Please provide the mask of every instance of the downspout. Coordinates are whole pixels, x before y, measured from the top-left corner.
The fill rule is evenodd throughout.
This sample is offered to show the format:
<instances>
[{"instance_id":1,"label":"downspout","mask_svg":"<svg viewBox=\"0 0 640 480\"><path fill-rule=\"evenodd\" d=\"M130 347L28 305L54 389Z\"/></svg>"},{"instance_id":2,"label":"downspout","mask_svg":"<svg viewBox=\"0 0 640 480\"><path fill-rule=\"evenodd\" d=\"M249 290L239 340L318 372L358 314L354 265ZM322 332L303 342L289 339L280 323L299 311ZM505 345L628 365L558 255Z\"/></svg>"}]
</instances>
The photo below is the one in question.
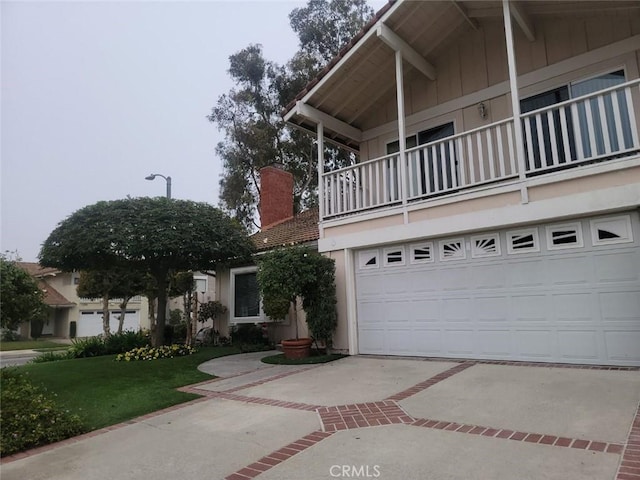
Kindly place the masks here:
<instances>
[{"instance_id":1,"label":"downspout","mask_svg":"<svg viewBox=\"0 0 640 480\"><path fill-rule=\"evenodd\" d=\"M407 198L406 145L405 120L404 95L403 64L402 53L396 49L395 54L396 80L397 106L398 116L399 152L400 174L400 198L402 199L404 224L408 224Z\"/></svg>"},{"instance_id":2,"label":"downspout","mask_svg":"<svg viewBox=\"0 0 640 480\"><path fill-rule=\"evenodd\" d=\"M317 122L317 145L318 167L317 165L318 173L318 198L319 220L318 226L319 232L319 238L324 238L323 232L324 206L324 169L324 127L322 122Z\"/></svg>"},{"instance_id":3,"label":"downspout","mask_svg":"<svg viewBox=\"0 0 640 480\"><path fill-rule=\"evenodd\" d=\"M346 299L347 321L348 343L349 355L355 355L359 354L358 337L357 308L356 296L354 250L345 248L343 251L345 268L346 284Z\"/></svg>"},{"instance_id":4,"label":"downspout","mask_svg":"<svg viewBox=\"0 0 640 480\"><path fill-rule=\"evenodd\" d=\"M509 0L503 0L503 12L507 52L508 65L512 107L513 115L517 162L521 188L521 203L525 204L529 203L528 193L526 181L526 170L524 144L521 115L516 63L512 22Z\"/></svg>"}]
</instances>

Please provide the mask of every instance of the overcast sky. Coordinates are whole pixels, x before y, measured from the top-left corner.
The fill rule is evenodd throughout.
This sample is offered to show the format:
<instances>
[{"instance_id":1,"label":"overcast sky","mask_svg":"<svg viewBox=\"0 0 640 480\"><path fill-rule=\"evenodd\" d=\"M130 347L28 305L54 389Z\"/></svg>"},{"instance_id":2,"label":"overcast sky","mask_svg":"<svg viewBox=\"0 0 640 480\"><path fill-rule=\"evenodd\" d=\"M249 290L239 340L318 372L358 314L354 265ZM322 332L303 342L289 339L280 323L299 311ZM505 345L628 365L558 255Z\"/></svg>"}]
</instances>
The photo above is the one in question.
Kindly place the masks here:
<instances>
[{"instance_id":1,"label":"overcast sky","mask_svg":"<svg viewBox=\"0 0 640 480\"><path fill-rule=\"evenodd\" d=\"M1 251L17 251L25 261L36 261L40 246L57 223L78 209L101 200L110 200L133 196L164 196L165 180L145 181L150 172L172 177L172 197L218 204L218 184L222 163L213 150L222 136L206 118L218 97L233 86L227 74L229 56L252 43L263 44L265 58L283 64L297 49L297 38L288 24L288 13L306 2L292 1L110 1L36 2L24 1L1 1ZM368 1L376 10L385 4L384 0Z\"/></svg>"}]
</instances>

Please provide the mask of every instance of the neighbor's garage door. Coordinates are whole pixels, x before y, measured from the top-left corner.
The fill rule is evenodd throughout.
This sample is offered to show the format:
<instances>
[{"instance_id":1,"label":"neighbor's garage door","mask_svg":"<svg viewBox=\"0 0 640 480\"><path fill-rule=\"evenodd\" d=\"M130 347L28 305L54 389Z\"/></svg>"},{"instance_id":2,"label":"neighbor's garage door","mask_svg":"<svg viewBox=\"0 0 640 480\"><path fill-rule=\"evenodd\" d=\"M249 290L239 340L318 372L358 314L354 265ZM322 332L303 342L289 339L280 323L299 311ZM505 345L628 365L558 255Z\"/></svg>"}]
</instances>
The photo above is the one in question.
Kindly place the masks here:
<instances>
[{"instance_id":1,"label":"neighbor's garage door","mask_svg":"<svg viewBox=\"0 0 640 480\"><path fill-rule=\"evenodd\" d=\"M102 311L81 311L78 321L76 335L78 337L84 337L95 336L103 333ZM129 330L134 331L139 330L140 321L139 320L139 311L132 311L126 311L125 320L123 326L123 331ZM116 332L118 328L120 311L110 311L110 332Z\"/></svg>"},{"instance_id":2,"label":"neighbor's garage door","mask_svg":"<svg viewBox=\"0 0 640 480\"><path fill-rule=\"evenodd\" d=\"M407 355L625 365L640 365L640 235L637 212L602 217L418 242L357 251L356 278L359 353L366 354Z\"/></svg>"}]
</instances>

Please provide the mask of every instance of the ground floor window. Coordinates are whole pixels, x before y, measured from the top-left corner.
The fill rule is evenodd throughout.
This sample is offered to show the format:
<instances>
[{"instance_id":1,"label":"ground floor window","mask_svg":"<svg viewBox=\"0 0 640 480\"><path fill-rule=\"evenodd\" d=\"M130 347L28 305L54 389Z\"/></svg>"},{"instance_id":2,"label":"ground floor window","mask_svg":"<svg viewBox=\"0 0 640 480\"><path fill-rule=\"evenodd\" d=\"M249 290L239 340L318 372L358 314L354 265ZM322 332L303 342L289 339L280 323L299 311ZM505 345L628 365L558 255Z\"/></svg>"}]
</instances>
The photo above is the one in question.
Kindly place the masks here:
<instances>
[{"instance_id":1,"label":"ground floor window","mask_svg":"<svg viewBox=\"0 0 640 480\"><path fill-rule=\"evenodd\" d=\"M231 270L231 289L230 287L231 297L229 303L231 307L231 316L230 321L233 323L253 323L263 321L264 317L261 307L261 302L257 280L257 267L253 266L234 269Z\"/></svg>"}]
</instances>

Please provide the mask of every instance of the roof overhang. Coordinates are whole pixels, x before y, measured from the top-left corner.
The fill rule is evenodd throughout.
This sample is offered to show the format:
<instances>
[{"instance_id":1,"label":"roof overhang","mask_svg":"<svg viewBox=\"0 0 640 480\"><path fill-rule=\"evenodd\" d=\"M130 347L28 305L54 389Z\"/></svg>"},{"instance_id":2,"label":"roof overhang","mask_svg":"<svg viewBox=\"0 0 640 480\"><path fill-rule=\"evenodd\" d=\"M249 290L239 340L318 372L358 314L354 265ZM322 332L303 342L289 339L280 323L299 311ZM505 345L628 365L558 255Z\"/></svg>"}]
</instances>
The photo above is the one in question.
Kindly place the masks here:
<instances>
[{"instance_id":1,"label":"roof overhang","mask_svg":"<svg viewBox=\"0 0 640 480\"><path fill-rule=\"evenodd\" d=\"M392 1L379 11L374 19L286 108L283 117L290 125L315 133L318 124L322 123L326 140L356 150L363 139L363 132L372 128L373 115L379 115L380 106L396 98L396 52L400 52L403 60L405 84L419 76L427 81L434 81L438 75L438 60L448 53L451 43L467 32L479 29L483 22L502 21L502 0L454 1L419 1L399 0ZM634 8L640 13L640 3L614 0L573 1L551 0L510 2L513 21L526 41L534 41L536 37L535 27L537 19L544 16L575 15L598 15L605 12ZM396 113L389 111L386 121L395 120Z\"/></svg>"}]
</instances>

